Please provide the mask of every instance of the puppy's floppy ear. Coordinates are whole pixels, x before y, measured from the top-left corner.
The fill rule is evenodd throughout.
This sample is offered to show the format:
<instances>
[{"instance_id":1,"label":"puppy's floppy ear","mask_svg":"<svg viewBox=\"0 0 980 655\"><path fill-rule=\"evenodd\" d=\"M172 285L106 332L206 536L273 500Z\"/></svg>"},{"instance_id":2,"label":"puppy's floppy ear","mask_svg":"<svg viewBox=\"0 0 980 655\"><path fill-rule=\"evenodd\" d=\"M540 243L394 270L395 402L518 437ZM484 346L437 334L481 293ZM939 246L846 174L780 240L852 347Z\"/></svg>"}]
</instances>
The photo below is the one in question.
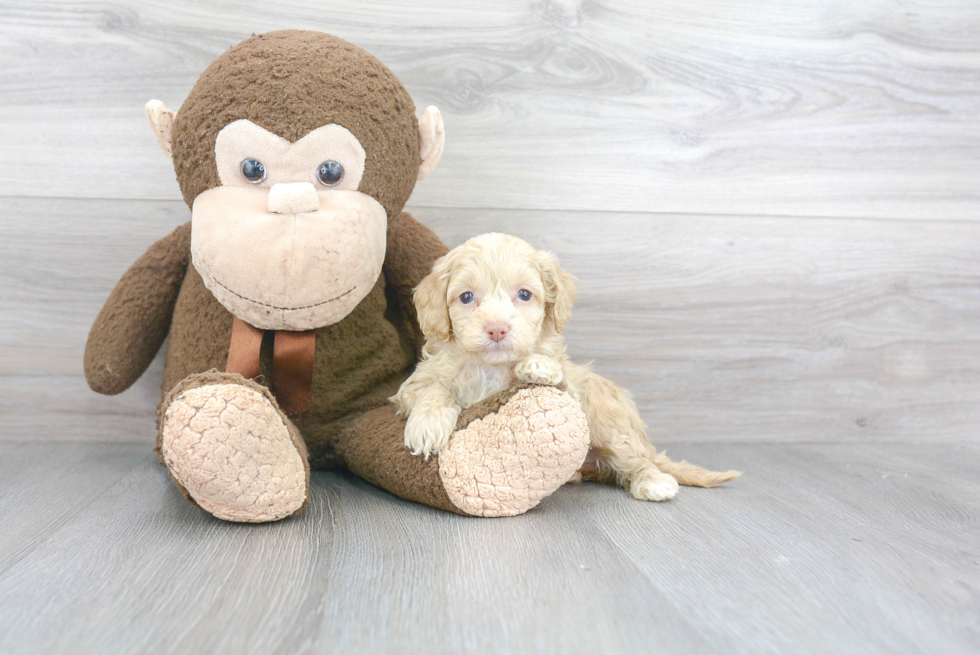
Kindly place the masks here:
<instances>
[{"instance_id":1,"label":"puppy's floppy ear","mask_svg":"<svg viewBox=\"0 0 980 655\"><path fill-rule=\"evenodd\" d=\"M552 253L541 252L538 259L538 266L545 289L546 312L554 322L555 330L559 333L563 332L564 325L571 317L571 311L576 293L576 278L562 270L556 257Z\"/></svg>"},{"instance_id":2,"label":"puppy's floppy ear","mask_svg":"<svg viewBox=\"0 0 980 655\"><path fill-rule=\"evenodd\" d=\"M414 291L414 301L416 308L419 325L425 337L448 341L450 337L451 325L447 302L449 275L449 264L446 255L435 262L432 272L424 278Z\"/></svg>"}]
</instances>

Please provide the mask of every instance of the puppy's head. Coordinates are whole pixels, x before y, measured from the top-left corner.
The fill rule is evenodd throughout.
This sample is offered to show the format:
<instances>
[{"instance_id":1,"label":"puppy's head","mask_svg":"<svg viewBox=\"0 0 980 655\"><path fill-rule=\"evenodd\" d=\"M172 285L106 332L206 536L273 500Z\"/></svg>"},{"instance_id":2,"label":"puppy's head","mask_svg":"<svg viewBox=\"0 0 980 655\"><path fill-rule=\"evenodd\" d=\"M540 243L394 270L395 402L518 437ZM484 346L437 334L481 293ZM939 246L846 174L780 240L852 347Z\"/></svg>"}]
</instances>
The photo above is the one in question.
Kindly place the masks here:
<instances>
[{"instance_id":1,"label":"puppy's head","mask_svg":"<svg viewBox=\"0 0 980 655\"><path fill-rule=\"evenodd\" d=\"M550 253L534 249L524 241L510 235L491 233L472 238L437 261L431 274L417 287L414 297L420 326L429 340L456 341L464 350L493 365L526 357L548 329L560 333L570 316L575 294L574 278L561 270L556 257Z\"/></svg>"}]
</instances>

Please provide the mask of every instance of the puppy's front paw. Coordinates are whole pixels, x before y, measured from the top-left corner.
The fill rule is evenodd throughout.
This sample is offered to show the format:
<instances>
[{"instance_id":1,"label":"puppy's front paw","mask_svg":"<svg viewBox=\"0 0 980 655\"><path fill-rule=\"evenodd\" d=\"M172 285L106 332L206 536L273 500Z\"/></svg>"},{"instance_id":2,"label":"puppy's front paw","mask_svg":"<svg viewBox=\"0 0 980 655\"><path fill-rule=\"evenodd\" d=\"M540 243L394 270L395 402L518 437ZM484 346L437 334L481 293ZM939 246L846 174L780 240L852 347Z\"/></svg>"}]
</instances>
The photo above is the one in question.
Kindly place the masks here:
<instances>
[{"instance_id":1,"label":"puppy's front paw","mask_svg":"<svg viewBox=\"0 0 980 655\"><path fill-rule=\"evenodd\" d=\"M672 499L677 493L679 486L677 480L671 475L657 471L644 471L633 480L630 486L630 491L633 497L640 500L655 501L662 501Z\"/></svg>"},{"instance_id":2,"label":"puppy's front paw","mask_svg":"<svg viewBox=\"0 0 980 655\"><path fill-rule=\"evenodd\" d=\"M405 431L405 445L415 455L423 455L427 460L431 454L436 453L446 445L454 429L460 411L458 407L445 407L422 410L416 409L408 418Z\"/></svg>"},{"instance_id":3,"label":"puppy's front paw","mask_svg":"<svg viewBox=\"0 0 980 655\"><path fill-rule=\"evenodd\" d=\"M539 384L553 386L558 384L563 380L564 374L561 364L554 359L541 355L532 355L517 364L515 368L515 375L523 382L533 384Z\"/></svg>"}]
</instances>

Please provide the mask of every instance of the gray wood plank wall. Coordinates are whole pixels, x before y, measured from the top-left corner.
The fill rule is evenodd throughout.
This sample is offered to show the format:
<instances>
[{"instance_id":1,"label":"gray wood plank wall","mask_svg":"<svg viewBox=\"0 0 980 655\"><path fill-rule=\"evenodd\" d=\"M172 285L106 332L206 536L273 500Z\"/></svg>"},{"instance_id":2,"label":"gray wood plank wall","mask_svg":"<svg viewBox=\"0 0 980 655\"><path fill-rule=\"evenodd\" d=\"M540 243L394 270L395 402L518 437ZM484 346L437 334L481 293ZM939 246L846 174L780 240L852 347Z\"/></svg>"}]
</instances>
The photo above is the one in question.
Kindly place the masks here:
<instances>
[{"instance_id":1,"label":"gray wood plank wall","mask_svg":"<svg viewBox=\"0 0 980 655\"><path fill-rule=\"evenodd\" d=\"M745 442L974 441L980 414L980 6L971 0L786 3L781 1L558 2L428 3L190 2L85 2L9 0L0 5L0 158L5 182L0 189L0 438L151 441L160 381L159 361L134 389L114 399L95 396L81 378L81 355L88 327L118 276L149 244L189 217L168 164L153 141L141 107L154 96L177 109L203 68L225 49L254 32L293 27L330 31L373 51L401 77L420 107L435 103L444 113L449 141L436 173L419 185L409 208L451 245L489 229L513 232L555 252L580 280L580 301L567 333L572 354L632 389L657 441Z\"/></svg>"}]
</instances>

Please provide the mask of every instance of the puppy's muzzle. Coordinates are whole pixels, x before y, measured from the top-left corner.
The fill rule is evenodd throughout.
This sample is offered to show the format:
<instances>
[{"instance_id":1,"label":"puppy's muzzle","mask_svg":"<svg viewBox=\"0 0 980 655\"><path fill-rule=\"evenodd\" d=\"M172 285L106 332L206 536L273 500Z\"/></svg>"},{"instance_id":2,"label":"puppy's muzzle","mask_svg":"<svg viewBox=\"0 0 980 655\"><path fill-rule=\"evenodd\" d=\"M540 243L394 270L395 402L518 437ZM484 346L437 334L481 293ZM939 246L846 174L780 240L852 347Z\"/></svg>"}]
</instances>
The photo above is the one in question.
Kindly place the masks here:
<instances>
[{"instance_id":1,"label":"puppy's muzzle","mask_svg":"<svg viewBox=\"0 0 980 655\"><path fill-rule=\"evenodd\" d=\"M510 325L504 322L499 322L488 323L485 327L486 334L491 341L498 343L504 339L510 330Z\"/></svg>"}]
</instances>

